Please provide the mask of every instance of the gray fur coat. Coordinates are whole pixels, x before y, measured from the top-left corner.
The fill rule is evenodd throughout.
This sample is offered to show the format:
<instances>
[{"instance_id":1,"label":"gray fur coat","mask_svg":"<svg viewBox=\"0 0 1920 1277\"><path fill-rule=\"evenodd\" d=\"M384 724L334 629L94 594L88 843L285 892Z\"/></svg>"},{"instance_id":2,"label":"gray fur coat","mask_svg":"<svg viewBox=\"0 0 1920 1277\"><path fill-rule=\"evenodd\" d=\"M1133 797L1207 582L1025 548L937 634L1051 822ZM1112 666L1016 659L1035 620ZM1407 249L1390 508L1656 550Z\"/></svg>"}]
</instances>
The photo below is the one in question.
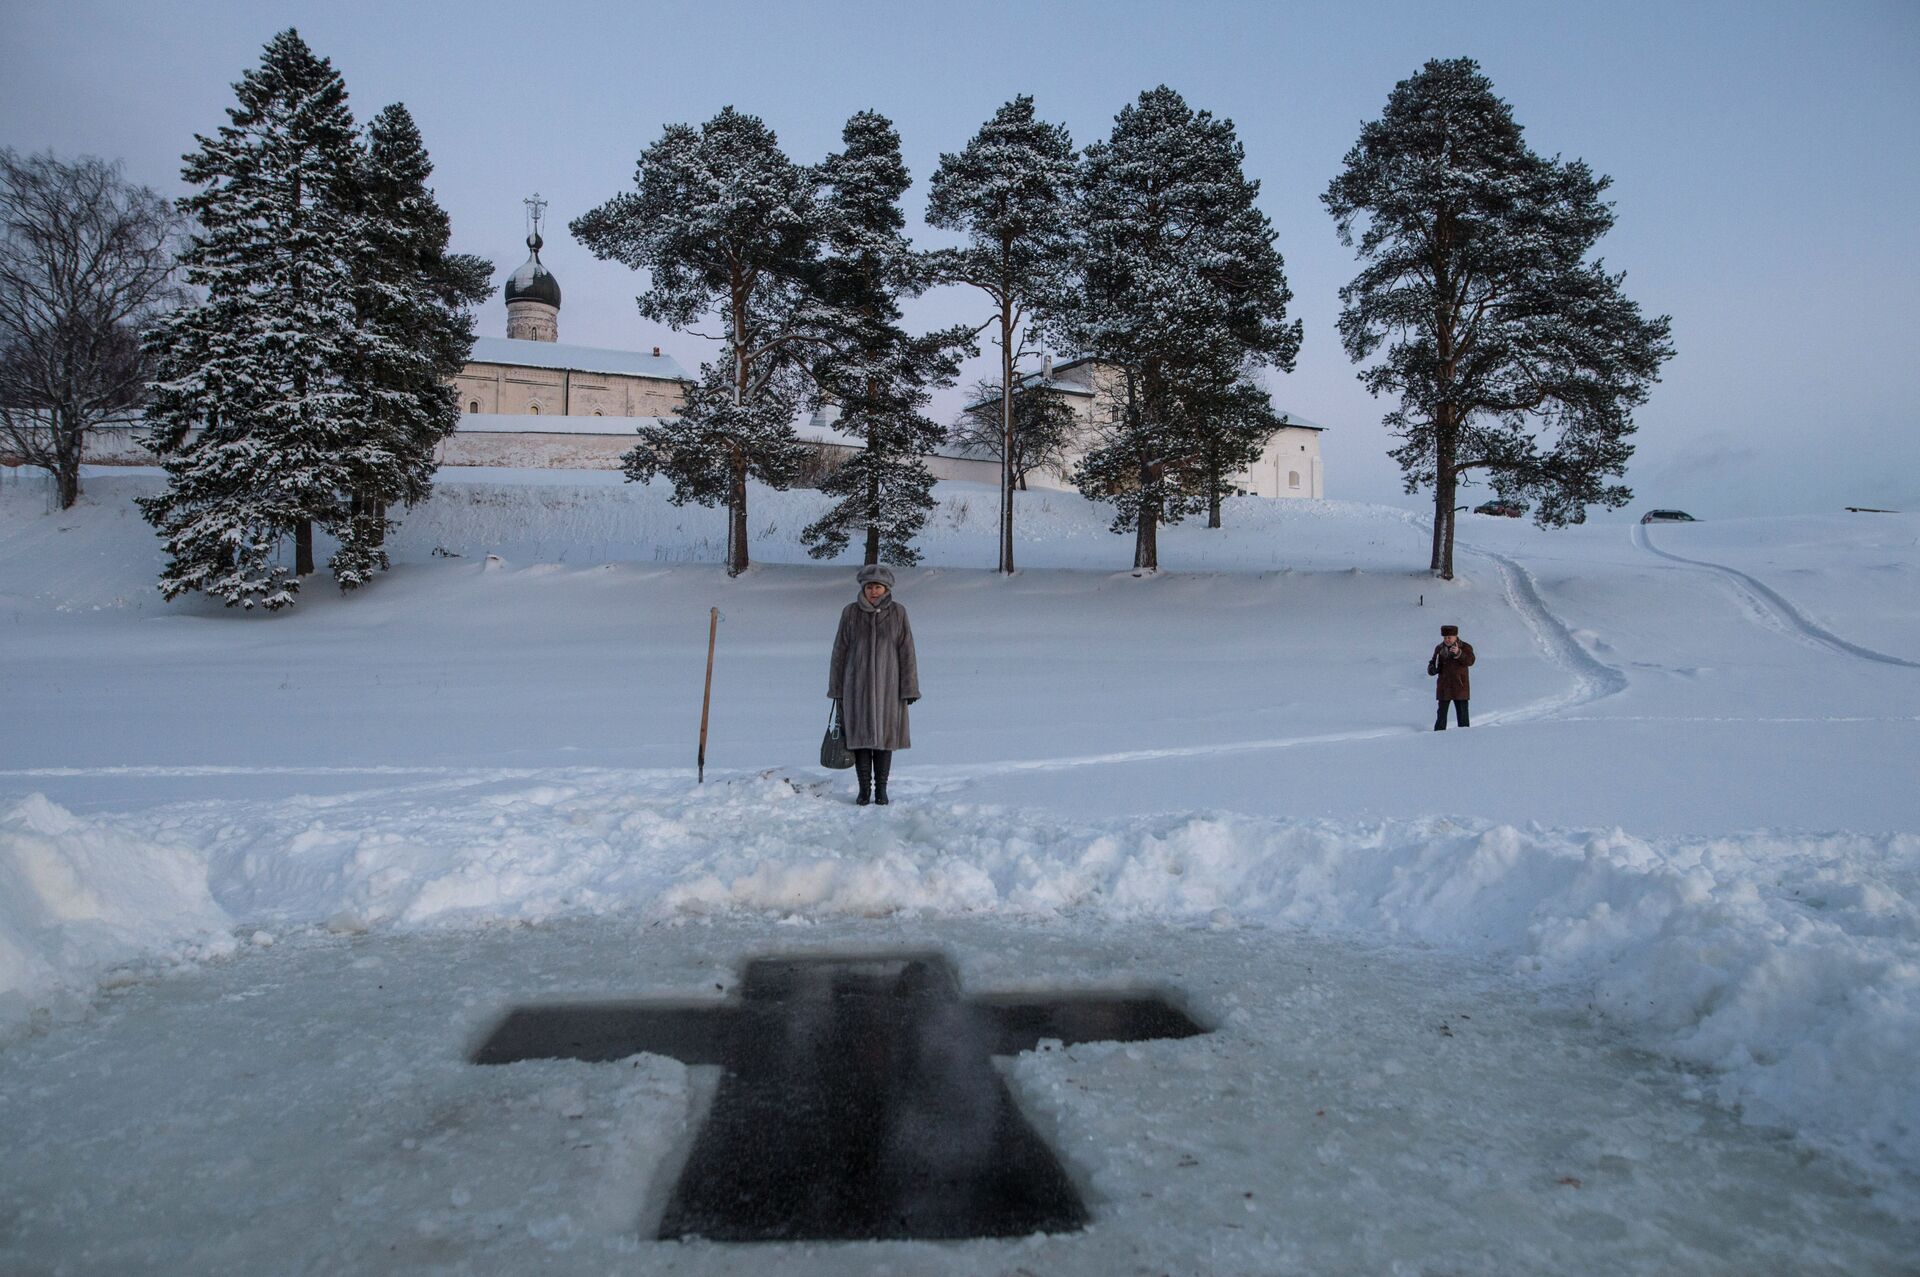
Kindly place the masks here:
<instances>
[{"instance_id":1,"label":"gray fur coat","mask_svg":"<svg viewBox=\"0 0 1920 1277\"><path fill-rule=\"evenodd\" d=\"M877 606L869 606L862 597L847 605L841 615L831 657L828 697L840 701L846 745L849 749L905 749L911 747L907 701L920 697L914 641L906 610L888 594Z\"/></svg>"}]
</instances>

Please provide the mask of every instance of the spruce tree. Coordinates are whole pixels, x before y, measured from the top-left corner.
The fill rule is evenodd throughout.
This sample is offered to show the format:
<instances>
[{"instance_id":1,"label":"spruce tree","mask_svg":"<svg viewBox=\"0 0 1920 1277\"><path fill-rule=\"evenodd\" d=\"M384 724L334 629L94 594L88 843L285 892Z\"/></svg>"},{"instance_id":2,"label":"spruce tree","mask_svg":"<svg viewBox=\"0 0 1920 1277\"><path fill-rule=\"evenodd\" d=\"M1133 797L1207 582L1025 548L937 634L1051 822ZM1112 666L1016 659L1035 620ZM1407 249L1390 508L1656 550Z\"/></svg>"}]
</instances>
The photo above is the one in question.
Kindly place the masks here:
<instances>
[{"instance_id":1,"label":"spruce tree","mask_svg":"<svg viewBox=\"0 0 1920 1277\"><path fill-rule=\"evenodd\" d=\"M1645 402L1672 347L1669 317L1647 320L1621 290L1624 276L1587 257L1615 217L1601 197L1611 182L1581 162L1541 157L1529 149L1508 105L1470 58L1432 61L1393 89L1381 119L1367 124L1322 199L1335 218L1342 244L1355 245L1364 269L1342 292L1342 344L1356 364L1385 347L1384 357L1359 375L1372 394L1396 394L1399 406L1383 420L1403 442L1394 452L1410 492L1430 484L1435 504L1430 570L1452 578L1456 487L1474 470L1484 471L1501 494L1533 496L1542 527L1581 522L1589 503L1618 508L1632 493L1617 481L1631 454L1632 410Z\"/></svg>"},{"instance_id":2,"label":"spruce tree","mask_svg":"<svg viewBox=\"0 0 1920 1277\"><path fill-rule=\"evenodd\" d=\"M351 216L357 155L355 132L341 76L290 28L267 43L260 66L242 76L228 122L187 156L182 176L199 190L181 202L198 226L181 258L189 283L205 291L203 301L175 312L149 332L148 345L156 366L147 417L169 478L167 491L140 504L165 540L169 558L159 583L166 597L201 589L231 606L279 608L293 602L302 576L313 572L313 525L336 526L351 475L345 459L355 434L355 397L342 382L356 350ZM295 541L295 564L289 570L281 551L288 536Z\"/></svg>"},{"instance_id":3,"label":"spruce tree","mask_svg":"<svg viewBox=\"0 0 1920 1277\"><path fill-rule=\"evenodd\" d=\"M960 153L944 154L931 184L927 221L931 227L965 233L967 245L936 256L941 279L980 288L992 300L996 313L974 331L996 327L1000 354L1002 461L999 568L1002 573L1014 572L1012 438L1017 367L1030 321L1045 314L1068 286L1076 254L1073 196L1077 160L1066 128L1037 120L1032 97L1021 94L1000 108Z\"/></svg>"},{"instance_id":4,"label":"spruce tree","mask_svg":"<svg viewBox=\"0 0 1920 1277\"><path fill-rule=\"evenodd\" d=\"M840 499L801 535L814 558L838 555L857 532L864 535L864 562L916 563L919 556L912 544L933 505L932 477L923 457L941 442L944 431L923 413L931 386L949 384L957 373L957 351L968 338L964 329L914 339L901 327L900 297L920 295L930 281L927 263L906 238L900 200L910 183L897 132L884 116L863 111L850 119L843 132L844 151L829 156L816 170L827 249L815 282L824 315L834 317L812 362L811 373L820 396L840 406L839 428L860 438L865 445L823 482L821 490Z\"/></svg>"},{"instance_id":5,"label":"spruce tree","mask_svg":"<svg viewBox=\"0 0 1920 1277\"><path fill-rule=\"evenodd\" d=\"M1080 216L1086 238L1082 292L1057 325L1071 343L1119 369L1107 392L1101 442L1084 457L1076 478L1084 494L1116 505L1115 531L1135 532L1135 571L1157 571L1157 529L1204 508L1216 517L1226 477L1252 460L1279 424L1269 411L1255 411L1253 372L1265 366L1291 371L1301 338L1301 324L1285 319L1291 295L1269 221L1255 204L1260 185L1244 175L1244 152L1231 122L1191 108L1178 93L1161 85L1120 111L1109 139L1086 149Z\"/></svg>"},{"instance_id":6,"label":"spruce tree","mask_svg":"<svg viewBox=\"0 0 1920 1277\"><path fill-rule=\"evenodd\" d=\"M436 446L458 428L459 411L452 379L469 360L474 334L471 308L491 294L491 263L477 256L449 254L450 221L426 183L433 169L418 129L404 105L394 104L381 111L368 126L356 187L355 247L357 251L355 305L360 341L352 383L356 398L353 437L344 454L349 498L346 520L336 529L340 547L329 563L342 588L353 588L387 566L385 544L392 506L417 504L430 494Z\"/></svg>"},{"instance_id":7,"label":"spruce tree","mask_svg":"<svg viewBox=\"0 0 1920 1277\"><path fill-rule=\"evenodd\" d=\"M748 567L747 484L750 476L778 489L791 485L805 454L792 423L804 393L804 362L835 318L823 312L813 289L822 231L808 172L788 159L763 121L728 107L701 127L673 124L639 157L635 191L622 194L571 223L572 233L598 256L651 272L651 288L638 299L642 315L682 331L717 313L720 325L721 358L703 367L677 420L640 429L640 443L623 458L627 478L642 481L663 473L674 482L674 501L728 506L728 573L735 576Z\"/></svg>"}]
</instances>

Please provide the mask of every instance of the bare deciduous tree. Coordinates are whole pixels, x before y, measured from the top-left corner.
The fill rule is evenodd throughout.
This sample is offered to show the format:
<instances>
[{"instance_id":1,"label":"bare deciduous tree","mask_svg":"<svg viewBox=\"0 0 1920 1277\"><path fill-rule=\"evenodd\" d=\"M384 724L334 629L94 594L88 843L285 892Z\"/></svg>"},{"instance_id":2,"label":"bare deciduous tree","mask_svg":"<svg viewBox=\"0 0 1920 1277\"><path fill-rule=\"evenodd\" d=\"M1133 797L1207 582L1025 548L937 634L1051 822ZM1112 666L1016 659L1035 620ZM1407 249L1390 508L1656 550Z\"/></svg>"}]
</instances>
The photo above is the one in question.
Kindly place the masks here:
<instances>
[{"instance_id":1,"label":"bare deciduous tree","mask_svg":"<svg viewBox=\"0 0 1920 1277\"><path fill-rule=\"evenodd\" d=\"M70 507L79 496L79 472L88 433L105 421L127 414L141 402L147 370L139 335L151 318L178 301L172 251L181 218L172 205L148 188L128 183L117 165L89 156L70 163L49 154L25 156L0 148L0 447L55 476L61 508Z\"/></svg>"},{"instance_id":2,"label":"bare deciduous tree","mask_svg":"<svg viewBox=\"0 0 1920 1277\"><path fill-rule=\"evenodd\" d=\"M1011 410L1011 457L1007 464L1014 488L1027 491L1029 474L1049 466L1064 473L1081 426L1071 405L1062 395L1048 391L1040 378L1028 378L1032 385L1016 383ZM970 404L947 433L948 442L1000 461L1008 438L1001 384L989 377L975 382Z\"/></svg>"}]
</instances>

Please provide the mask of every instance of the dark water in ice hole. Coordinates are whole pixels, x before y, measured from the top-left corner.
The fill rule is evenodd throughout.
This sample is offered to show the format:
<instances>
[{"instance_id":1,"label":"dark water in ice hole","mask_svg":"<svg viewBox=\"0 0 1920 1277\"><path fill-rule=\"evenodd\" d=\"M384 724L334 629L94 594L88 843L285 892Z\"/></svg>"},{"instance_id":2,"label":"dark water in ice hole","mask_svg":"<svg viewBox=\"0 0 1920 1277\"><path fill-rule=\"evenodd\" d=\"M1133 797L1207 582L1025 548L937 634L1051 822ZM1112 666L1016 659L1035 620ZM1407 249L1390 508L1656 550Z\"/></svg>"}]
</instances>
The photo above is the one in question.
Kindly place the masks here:
<instances>
[{"instance_id":1,"label":"dark water in ice hole","mask_svg":"<svg viewBox=\"0 0 1920 1277\"><path fill-rule=\"evenodd\" d=\"M672 1194L657 1236L734 1241L953 1239L1071 1231L1085 1226L1089 1214L1053 1152L1023 1116L991 1060L1054 1039L1067 1043L1190 1037L1206 1030L1159 998L1098 996L961 998L953 966L943 955L758 959L745 966L738 1002L720 1007L638 1002L546 1005L514 1009L473 1054L481 1065L547 1057L608 1062L645 1051L726 1070Z\"/></svg>"}]
</instances>

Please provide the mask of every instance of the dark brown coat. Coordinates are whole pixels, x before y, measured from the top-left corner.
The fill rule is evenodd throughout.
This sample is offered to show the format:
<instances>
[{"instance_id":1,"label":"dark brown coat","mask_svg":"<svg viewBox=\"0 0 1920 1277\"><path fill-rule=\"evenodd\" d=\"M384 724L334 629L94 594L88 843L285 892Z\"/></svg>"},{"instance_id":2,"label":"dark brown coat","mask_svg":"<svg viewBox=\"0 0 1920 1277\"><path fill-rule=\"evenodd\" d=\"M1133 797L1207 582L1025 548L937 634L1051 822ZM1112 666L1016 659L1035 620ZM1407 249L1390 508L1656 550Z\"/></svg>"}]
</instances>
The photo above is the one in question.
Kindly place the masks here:
<instances>
[{"instance_id":1,"label":"dark brown coat","mask_svg":"<svg viewBox=\"0 0 1920 1277\"><path fill-rule=\"evenodd\" d=\"M913 637L906 610L889 595L875 608L859 598L844 608L834 642L830 665L828 697L840 701L846 748L896 750L911 747L907 701L920 697Z\"/></svg>"},{"instance_id":2,"label":"dark brown coat","mask_svg":"<svg viewBox=\"0 0 1920 1277\"><path fill-rule=\"evenodd\" d=\"M1448 652L1444 643L1436 647L1428 665L1427 674L1437 676L1436 689L1437 701L1470 700L1470 683L1467 669L1475 663L1473 647L1463 640L1457 644L1459 651L1457 656Z\"/></svg>"}]
</instances>

